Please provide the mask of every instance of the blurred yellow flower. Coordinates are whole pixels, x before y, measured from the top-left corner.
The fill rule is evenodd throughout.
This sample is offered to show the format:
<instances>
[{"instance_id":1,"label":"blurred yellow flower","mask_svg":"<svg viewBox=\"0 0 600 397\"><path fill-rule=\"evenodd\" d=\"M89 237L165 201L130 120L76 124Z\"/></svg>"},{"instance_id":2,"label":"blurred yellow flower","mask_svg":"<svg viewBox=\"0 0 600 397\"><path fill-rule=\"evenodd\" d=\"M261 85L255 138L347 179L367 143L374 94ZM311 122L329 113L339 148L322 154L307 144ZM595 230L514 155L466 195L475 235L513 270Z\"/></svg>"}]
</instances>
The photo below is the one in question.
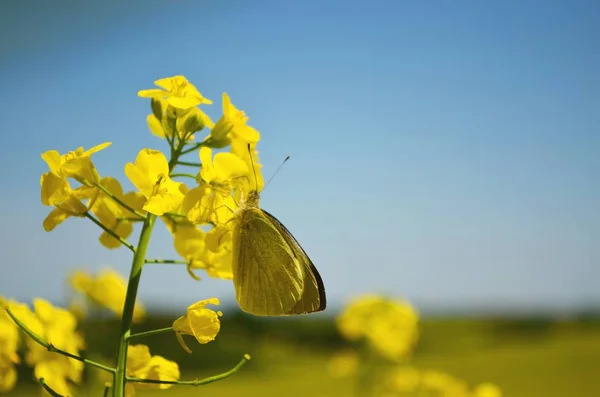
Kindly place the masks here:
<instances>
[{"instance_id":1,"label":"blurred yellow flower","mask_svg":"<svg viewBox=\"0 0 600 397\"><path fill-rule=\"evenodd\" d=\"M173 324L173 328L181 345L186 351L191 352L183 340L182 335L193 335L199 343L204 344L214 340L220 329L220 324L219 317L222 313L213 311L215 310L205 308L208 305L219 305L219 300L216 298L211 298L194 303L189 306L185 315L178 318Z\"/></svg>"},{"instance_id":2,"label":"blurred yellow flower","mask_svg":"<svg viewBox=\"0 0 600 397\"><path fill-rule=\"evenodd\" d=\"M37 298L33 300L34 313L25 305L14 302L9 306L17 318L35 333L57 348L78 356L80 351L85 346L82 336L77 331L77 322L75 316L67 310L55 307L45 300ZM49 387L61 395L73 395L69 382L80 384L84 365L81 361L74 360L62 355L51 352L30 338L26 338L25 342L28 348L25 358L27 364L33 366L36 379L44 378Z\"/></svg>"},{"instance_id":3,"label":"blurred yellow flower","mask_svg":"<svg viewBox=\"0 0 600 397\"><path fill-rule=\"evenodd\" d=\"M152 356L149 349L146 345L132 345L128 347L127 360L127 375L130 377L167 381L177 381L180 377L180 373L178 365L176 362L168 360L161 356L156 355ZM168 389L173 385L167 384L135 383L130 382L126 384L126 397L132 397L135 393L135 388L158 389Z\"/></svg>"},{"instance_id":4,"label":"blurred yellow flower","mask_svg":"<svg viewBox=\"0 0 600 397\"><path fill-rule=\"evenodd\" d=\"M492 383L482 383L475 387L473 391L473 397L502 397L502 392L499 387Z\"/></svg>"},{"instance_id":5,"label":"blurred yellow flower","mask_svg":"<svg viewBox=\"0 0 600 397\"><path fill-rule=\"evenodd\" d=\"M90 299L92 303L100 306L106 308L118 316L122 315L126 294L127 284L125 279L117 272L111 269L102 269L95 278L90 274L83 271L77 271L72 274L69 279L72 288L77 292L83 294ZM135 323L142 320L145 315L145 311L143 307L140 303L135 303L133 319Z\"/></svg>"},{"instance_id":6,"label":"blurred yellow flower","mask_svg":"<svg viewBox=\"0 0 600 397\"><path fill-rule=\"evenodd\" d=\"M163 89L154 89L142 90L138 92L138 96L146 98L162 98L166 99L169 105L178 109L188 109L203 104L212 104L211 100L204 98L194 85L192 85L183 75L179 75L157 80L153 83Z\"/></svg>"},{"instance_id":7,"label":"blurred yellow flower","mask_svg":"<svg viewBox=\"0 0 600 397\"><path fill-rule=\"evenodd\" d=\"M420 384L420 372L415 368L411 366L403 366L392 369L387 377L387 384L389 388L395 391L402 392L411 392L417 390Z\"/></svg>"},{"instance_id":8,"label":"blurred yellow flower","mask_svg":"<svg viewBox=\"0 0 600 397\"><path fill-rule=\"evenodd\" d=\"M16 369L13 363L7 360L0 359L0 393L8 392L13 389L16 384L18 376Z\"/></svg>"},{"instance_id":9,"label":"blurred yellow flower","mask_svg":"<svg viewBox=\"0 0 600 397\"><path fill-rule=\"evenodd\" d=\"M410 354L418 338L418 314L410 304L404 301L394 300L376 295L366 295L356 299L346 306L337 319L337 325L340 332L347 339L353 341L364 339L377 351L383 356L392 360L400 360Z\"/></svg>"},{"instance_id":10,"label":"blurred yellow flower","mask_svg":"<svg viewBox=\"0 0 600 397\"><path fill-rule=\"evenodd\" d=\"M453 376L447 373L435 370L420 370L411 366L398 366L388 371L384 379L384 388L391 395L429 395L459 397L502 397L501 390L496 386L490 383L484 383L471 390L466 381Z\"/></svg>"},{"instance_id":11,"label":"blurred yellow flower","mask_svg":"<svg viewBox=\"0 0 600 397\"><path fill-rule=\"evenodd\" d=\"M14 321L11 319L4 309L10 304L0 295L0 392L6 392L12 389L15 385L17 381L17 372L15 367L20 361L17 352L20 341L20 337L18 327Z\"/></svg>"},{"instance_id":12,"label":"blurred yellow flower","mask_svg":"<svg viewBox=\"0 0 600 397\"><path fill-rule=\"evenodd\" d=\"M156 150L144 149L139 152L134 164L128 162L125 167L125 173L129 179L144 196L147 200L143 207L143 209L153 214L160 216L167 212L173 211L181 205L184 197L184 186L182 183L173 181L169 175L169 167L167 159L162 152Z\"/></svg>"},{"instance_id":13,"label":"blurred yellow flower","mask_svg":"<svg viewBox=\"0 0 600 397\"><path fill-rule=\"evenodd\" d=\"M344 350L335 354L329 361L327 365L327 369L330 376L334 378L343 378L352 376L356 374L359 364L359 360L357 355L355 351L349 350Z\"/></svg>"}]
</instances>

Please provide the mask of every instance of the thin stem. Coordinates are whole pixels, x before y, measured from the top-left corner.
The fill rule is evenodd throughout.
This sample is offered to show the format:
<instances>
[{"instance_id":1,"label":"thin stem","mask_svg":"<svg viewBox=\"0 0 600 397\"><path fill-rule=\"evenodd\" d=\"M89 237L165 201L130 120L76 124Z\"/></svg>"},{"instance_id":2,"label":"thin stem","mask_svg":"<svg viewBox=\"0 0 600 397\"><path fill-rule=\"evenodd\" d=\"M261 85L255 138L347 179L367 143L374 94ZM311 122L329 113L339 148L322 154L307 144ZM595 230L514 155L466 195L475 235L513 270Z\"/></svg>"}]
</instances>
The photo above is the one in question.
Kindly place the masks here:
<instances>
[{"instance_id":1,"label":"thin stem","mask_svg":"<svg viewBox=\"0 0 600 397\"><path fill-rule=\"evenodd\" d=\"M53 390L45 381L45 380L43 377L39 379L39 381L43 388L53 397L66 397L62 395Z\"/></svg>"},{"instance_id":2,"label":"thin stem","mask_svg":"<svg viewBox=\"0 0 600 397\"><path fill-rule=\"evenodd\" d=\"M174 331L173 327L166 327L168 328L154 329L156 330L147 331L129 335L128 340L131 341L132 339L136 339L151 336L165 333L174 332Z\"/></svg>"},{"instance_id":3,"label":"thin stem","mask_svg":"<svg viewBox=\"0 0 600 397\"><path fill-rule=\"evenodd\" d=\"M177 165L181 165L195 167L201 167L202 165L201 163L193 162L182 161L178 161L177 164Z\"/></svg>"},{"instance_id":4,"label":"thin stem","mask_svg":"<svg viewBox=\"0 0 600 397\"><path fill-rule=\"evenodd\" d=\"M117 234L98 220L88 212L87 211L84 215L89 219L91 220L102 229L120 242L130 250L135 253L135 247L129 243L124 239Z\"/></svg>"},{"instance_id":5,"label":"thin stem","mask_svg":"<svg viewBox=\"0 0 600 397\"><path fill-rule=\"evenodd\" d=\"M164 214L164 216L176 218L187 218L185 214L175 213L172 212L168 212Z\"/></svg>"},{"instance_id":6,"label":"thin stem","mask_svg":"<svg viewBox=\"0 0 600 397\"><path fill-rule=\"evenodd\" d=\"M108 397L111 386L110 384L106 384L104 390L103 397Z\"/></svg>"},{"instance_id":7,"label":"thin stem","mask_svg":"<svg viewBox=\"0 0 600 397\"><path fill-rule=\"evenodd\" d=\"M205 145L207 141L205 140L199 143L198 143L191 147L182 151L181 152L182 155L192 152L200 148Z\"/></svg>"},{"instance_id":8,"label":"thin stem","mask_svg":"<svg viewBox=\"0 0 600 397\"><path fill-rule=\"evenodd\" d=\"M187 173L173 173L175 174L171 174L170 177L186 177L194 179L198 178L197 177L197 175L195 175Z\"/></svg>"},{"instance_id":9,"label":"thin stem","mask_svg":"<svg viewBox=\"0 0 600 397\"><path fill-rule=\"evenodd\" d=\"M121 221L138 222L142 222L143 220L143 219L136 217L116 217L117 221Z\"/></svg>"},{"instance_id":10,"label":"thin stem","mask_svg":"<svg viewBox=\"0 0 600 397\"><path fill-rule=\"evenodd\" d=\"M183 260L179 260L151 259L147 259L146 258L145 263L152 264L185 264L185 265L189 264L189 261Z\"/></svg>"},{"instance_id":11,"label":"thin stem","mask_svg":"<svg viewBox=\"0 0 600 397\"><path fill-rule=\"evenodd\" d=\"M113 200L126 209L137 216L141 219L146 219L147 215L136 210L131 207L116 196L113 194L101 184L97 183L96 186L97 187L101 190Z\"/></svg>"},{"instance_id":12,"label":"thin stem","mask_svg":"<svg viewBox=\"0 0 600 397\"><path fill-rule=\"evenodd\" d=\"M145 257L154 223L157 215L149 214L143 224L138 245L135 251L131 268L122 318L120 339L114 386L113 387L113 397L123 397L125 391L126 371L126 367L128 344L128 339L130 335L136 298Z\"/></svg>"},{"instance_id":13,"label":"thin stem","mask_svg":"<svg viewBox=\"0 0 600 397\"><path fill-rule=\"evenodd\" d=\"M82 357L68 352L61 349L57 348L49 342L34 332L28 327L20 320L16 317L9 307L6 307L5 309L7 313L16 324L32 339L39 344L44 347L50 352L57 353L84 363L111 373L115 373L115 369Z\"/></svg>"},{"instance_id":14,"label":"thin stem","mask_svg":"<svg viewBox=\"0 0 600 397\"><path fill-rule=\"evenodd\" d=\"M126 381L140 383L162 384L195 386L195 387L215 382L226 378L232 375L238 371L251 357L246 354L239 363L233 368L227 372L210 377L202 379L198 379L190 381L164 381L162 380L150 379L132 378L128 377Z\"/></svg>"}]
</instances>

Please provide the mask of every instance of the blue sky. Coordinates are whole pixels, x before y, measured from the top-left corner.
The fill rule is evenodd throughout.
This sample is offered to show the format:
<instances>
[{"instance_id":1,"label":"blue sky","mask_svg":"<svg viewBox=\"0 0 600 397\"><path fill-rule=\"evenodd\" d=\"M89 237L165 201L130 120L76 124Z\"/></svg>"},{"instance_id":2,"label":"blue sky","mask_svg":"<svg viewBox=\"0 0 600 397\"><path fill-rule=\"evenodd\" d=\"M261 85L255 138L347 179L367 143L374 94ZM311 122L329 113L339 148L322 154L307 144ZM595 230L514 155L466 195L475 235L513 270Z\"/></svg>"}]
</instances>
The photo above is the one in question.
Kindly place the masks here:
<instances>
[{"instance_id":1,"label":"blue sky","mask_svg":"<svg viewBox=\"0 0 600 397\"><path fill-rule=\"evenodd\" d=\"M113 145L93 158L101 174L124 178L123 167L144 147L163 149L167 146L148 132L145 121L149 102L136 96L138 90L152 87L155 79L183 73L215 104L206 110L215 120L219 117L221 92L226 92L262 134L260 149L266 177L290 154L290 160L261 197L261 205L287 225L308 252L324 278L332 308L361 292L383 292L408 298L424 310L491 308L567 310L600 303L600 184L600 3L593 1L456 1L452 2L354 1L253 2L216 0L110 3L3 2L0 7L1 97L3 142L0 159L3 175L0 262L3 268L0 294L26 300L37 295L61 302L65 295L63 277L71 268L113 266L126 275L131 258L126 250L107 251L97 244L98 229L84 220L73 220L46 234L40 226L49 209L39 203L39 175L47 170L39 154L48 149L65 151L111 141ZM232 283L206 278L200 283L190 280L184 268L155 266L144 270L140 295L146 304L177 307L214 295L229 303L233 298ZM153 235L151 257L174 257L170 235L161 229Z\"/></svg>"}]
</instances>

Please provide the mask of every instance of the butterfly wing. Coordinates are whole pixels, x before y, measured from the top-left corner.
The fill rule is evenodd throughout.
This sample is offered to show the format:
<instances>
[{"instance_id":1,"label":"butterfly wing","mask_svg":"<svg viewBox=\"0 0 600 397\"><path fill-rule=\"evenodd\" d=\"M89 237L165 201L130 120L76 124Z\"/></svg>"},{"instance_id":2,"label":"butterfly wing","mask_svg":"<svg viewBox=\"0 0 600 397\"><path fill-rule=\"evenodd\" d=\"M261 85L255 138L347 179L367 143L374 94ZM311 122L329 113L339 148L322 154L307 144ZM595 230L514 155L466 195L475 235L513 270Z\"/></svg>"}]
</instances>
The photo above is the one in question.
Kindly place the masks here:
<instances>
[{"instance_id":1,"label":"butterfly wing","mask_svg":"<svg viewBox=\"0 0 600 397\"><path fill-rule=\"evenodd\" d=\"M321 277L318 271L302 247L287 228L272 215L266 211L262 210L264 214L269 220L278 230L286 242L294 256L301 266L303 283L303 289L301 298L288 314L301 314L322 311L326 309L326 297L324 285Z\"/></svg>"},{"instance_id":2,"label":"butterfly wing","mask_svg":"<svg viewBox=\"0 0 600 397\"><path fill-rule=\"evenodd\" d=\"M251 207L243 210L237 217L233 232L233 279L236 293L236 297L241 309L249 313L257 315L273 316L291 314L303 295L304 273L302 266L295 254L294 249L276 227L277 223L272 222L268 215L258 208Z\"/></svg>"}]
</instances>

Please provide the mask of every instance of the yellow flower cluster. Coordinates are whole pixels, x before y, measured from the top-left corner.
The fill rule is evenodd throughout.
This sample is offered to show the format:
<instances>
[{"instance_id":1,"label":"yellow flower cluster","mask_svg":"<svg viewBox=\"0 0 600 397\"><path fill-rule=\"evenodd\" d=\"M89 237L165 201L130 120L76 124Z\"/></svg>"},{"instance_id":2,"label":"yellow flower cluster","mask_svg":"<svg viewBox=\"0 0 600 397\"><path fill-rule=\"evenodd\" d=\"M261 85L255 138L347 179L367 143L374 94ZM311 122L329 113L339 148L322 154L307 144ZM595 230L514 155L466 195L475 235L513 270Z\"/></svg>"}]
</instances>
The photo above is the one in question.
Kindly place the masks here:
<instances>
[{"instance_id":1,"label":"yellow flower cluster","mask_svg":"<svg viewBox=\"0 0 600 397\"><path fill-rule=\"evenodd\" d=\"M73 289L80 294L86 299L86 303L98 307L106 308L118 316L122 315L125 299L127 286L123 277L118 273L111 269L104 269L95 277L87 272L81 271L76 271L70 276L69 281ZM138 322L142 320L145 314L145 310L141 304L137 303L134 309L134 322Z\"/></svg>"},{"instance_id":2,"label":"yellow flower cluster","mask_svg":"<svg viewBox=\"0 0 600 397\"><path fill-rule=\"evenodd\" d=\"M3 308L9 307L13 313L25 326L51 344L53 347L77 356L84 345L83 337L77 332L77 320L72 313L64 309L55 307L44 299L34 299L32 312L27 305L14 301L5 301L0 298ZM24 358L26 363L34 368L34 374L37 379L43 378L48 386L61 395L73 395L71 383L80 384L83 370L83 363L65 356L51 352L30 338L24 338L27 351ZM3 309L0 318L0 391L7 391L13 388L17 380L14 365L20 361L17 352L19 345L19 334L17 326Z\"/></svg>"},{"instance_id":3,"label":"yellow flower cluster","mask_svg":"<svg viewBox=\"0 0 600 397\"><path fill-rule=\"evenodd\" d=\"M493 383L483 383L471 389L465 381L442 372L433 370L420 370L408 364L410 356L418 339L418 315L414 308L406 301L387 298L379 295L365 295L352 300L337 317L337 326L343 337L350 341L366 340L369 350L343 350L332 356L328 364L328 373L335 378L358 377L364 388L365 378L373 395L389 397L402 396L408 397L413 396L481 397L501 397L503 392ZM375 352L376 356L371 355L370 352ZM376 360L381 357L385 360Z\"/></svg>"},{"instance_id":4,"label":"yellow flower cluster","mask_svg":"<svg viewBox=\"0 0 600 397\"><path fill-rule=\"evenodd\" d=\"M401 366L390 371L385 382L385 395L390 397L397 396L412 396L429 395L455 397L502 397L502 393L499 387L491 383L482 383L474 388L470 388L467 382L463 380L443 372L434 370L422 370L409 366Z\"/></svg>"},{"instance_id":5,"label":"yellow flower cluster","mask_svg":"<svg viewBox=\"0 0 600 397\"><path fill-rule=\"evenodd\" d=\"M79 270L70 277L72 288L84 298L85 307L103 307L122 317L123 331L121 335L113 392L121 397L124 383L127 376L166 383L139 382L143 385L166 387L179 378L178 365L159 356L152 356L146 346L136 345L127 349L132 322L141 319L144 314L143 306L134 303L139 275L145 263L185 263L191 276L196 278L193 269L203 269L210 277L232 279L232 217L240 204L253 189L259 191L264 185L257 145L261 134L248 124L248 116L234 106L226 92L222 96L222 115L215 124L198 106L212 104L184 76L174 76L154 81L158 88L139 91L138 96L151 99L151 112L146 118L151 133L167 141L169 148L169 158L159 150L148 148L141 149L133 162L125 164L124 173L136 189L126 193L116 178L100 175L90 157L112 144L107 142L87 150L80 148L64 154L52 149L41 155L49 169L40 179L42 204L53 208L42 224L49 232L70 217L87 218L102 229L99 240L105 248L114 249L125 245L134 255L129 283L113 270L104 270L95 276ZM36 378L44 377L48 386L59 394L69 395L67 380L78 384L81 373L81 362L74 363L64 355L47 352L42 341L37 347L32 340L27 361L36 365ZM183 340L183 335L193 335L200 344L213 341L219 331L221 312L210 309L206 305L218 305L218 300L213 298L190 305L186 313L174 322L172 328L184 348L189 351ZM55 308L52 316L61 319L61 326L53 323L47 313L50 307L36 300L34 317L39 321L31 326L33 332L66 352L77 351L83 343L75 334L75 316ZM145 257L151 232L157 218L161 219L172 235L175 250L184 260L152 260ZM13 368L17 360L11 349L14 341L7 327L6 336L0 335L8 353L0 357L0 370L6 372L6 385L14 383ZM137 247L127 241L137 223L143 224ZM201 141L196 142L196 135L205 130L211 130ZM193 173L182 173L178 167L196 167ZM15 309L17 317L28 316L25 309ZM54 357L53 361L43 355L39 348ZM184 183L178 178L191 178L191 185ZM195 156L196 160L184 160L184 156ZM71 307L82 309L76 302Z\"/></svg>"},{"instance_id":6,"label":"yellow flower cluster","mask_svg":"<svg viewBox=\"0 0 600 397\"><path fill-rule=\"evenodd\" d=\"M351 341L365 340L381 355L391 360L401 360L409 355L418 339L418 314L408 302L389 299L385 297L376 295L366 295L356 299L348 304L337 319L337 325L340 332L345 338Z\"/></svg>"},{"instance_id":7,"label":"yellow flower cluster","mask_svg":"<svg viewBox=\"0 0 600 397\"><path fill-rule=\"evenodd\" d=\"M50 170L40 178L42 204L55 207L43 222L45 230L50 231L70 216L89 217L104 228L98 240L107 248L119 248L132 232L134 223L147 213L161 217L173 235L175 250L189 263L189 269L204 269L210 277L231 279L231 219L240 202L253 189L260 190L264 184L256 146L260 138L259 132L248 124L248 116L233 105L228 95L223 93L222 116L215 124L197 105L212 103L181 75L155 81L160 88L140 91L138 96L151 98L152 112L147 118L150 131L168 142L177 155L169 161L161 151L147 148L140 151L134 162L125 165L125 174L137 190L125 193L117 179L110 177L101 177L91 159L92 155L111 145L104 143L86 151L82 148L62 155L53 149L42 154ZM196 183L192 187L173 179L175 166L202 165L198 173L185 175L195 177ZM199 163L180 162L178 157L196 151ZM195 134L208 128L211 132L199 143L194 142ZM213 153L213 149L221 149L230 146L230 150ZM70 180L80 183L80 187L72 188ZM206 226L213 226L207 232Z\"/></svg>"}]
</instances>

